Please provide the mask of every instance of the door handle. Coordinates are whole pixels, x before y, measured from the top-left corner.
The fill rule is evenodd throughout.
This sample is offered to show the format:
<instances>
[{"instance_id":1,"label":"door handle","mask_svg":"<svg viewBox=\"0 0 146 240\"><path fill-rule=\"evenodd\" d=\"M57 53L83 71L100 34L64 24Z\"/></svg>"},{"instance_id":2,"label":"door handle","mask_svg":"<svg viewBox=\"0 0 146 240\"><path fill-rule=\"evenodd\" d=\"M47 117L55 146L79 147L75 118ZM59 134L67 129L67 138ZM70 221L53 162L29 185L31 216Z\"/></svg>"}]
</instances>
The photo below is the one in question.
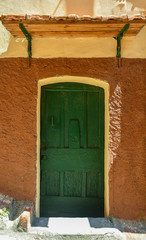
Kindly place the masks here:
<instances>
[{"instance_id":1,"label":"door handle","mask_svg":"<svg viewBox=\"0 0 146 240\"><path fill-rule=\"evenodd\" d=\"M46 160L47 158L47 156L45 155L41 155L40 160Z\"/></svg>"},{"instance_id":2,"label":"door handle","mask_svg":"<svg viewBox=\"0 0 146 240\"><path fill-rule=\"evenodd\" d=\"M46 150L46 145L44 143L42 146L43 151L44 150Z\"/></svg>"}]
</instances>

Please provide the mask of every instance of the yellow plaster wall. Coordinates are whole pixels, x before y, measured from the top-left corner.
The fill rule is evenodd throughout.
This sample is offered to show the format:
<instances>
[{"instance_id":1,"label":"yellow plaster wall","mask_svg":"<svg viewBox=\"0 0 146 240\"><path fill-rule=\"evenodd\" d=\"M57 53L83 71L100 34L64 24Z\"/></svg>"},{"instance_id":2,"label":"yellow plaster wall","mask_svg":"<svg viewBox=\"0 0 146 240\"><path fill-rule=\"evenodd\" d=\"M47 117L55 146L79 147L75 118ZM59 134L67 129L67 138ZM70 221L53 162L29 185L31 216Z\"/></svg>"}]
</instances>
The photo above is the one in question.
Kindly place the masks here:
<instances>
[{"instance_id":1,"label":"yellow plaster wall","mask_svg":"<svg viewBox=\"0 0 146 240\"><path fill-rule=\"evenodd\" d=\"M112 38L41 38L36 38L32 40L32 57L37 58L57 58L59 57L78 58L105 57L116 57L116 40ZM146 38L146 25L136 36L132 37L124 37L122 41L122 57L127 58L146 58L146 46L145 42ZM27 39L16 39L11 36L10 43L7 52L3 53L0 58L15 57L27 57Z\"/></svg>"},{"instance_id":2,"label":"yellow plaster wall","mask_svg":"<svg viewBox=\"0 0 146 240\"><path fill-rule=\"evenodd\" d=\"M101 16L105 17L111 15L121 16L123 14L132 15L139 14L146 15L146 0L52 0L14 0L12 1L8 0L0 1L0 15L7 15L11 14L15 15L26 14L38 14L42 15L45 14L55 16L59 16L73 14L82 15ZM87 39L53 39L33 39L33 57L39 58L68 57L114 57L116 53L116 42L111 38L102 38L98 39L94 38ZM27 45L26 40L22 41L18 39L14 40L12 36L10 41L4 37L7 33L2 32L2 28L0 25L0 58L9 57L27 57ZM122 53L123 57L136 58L145 58L146 54L145 46L144 41L146 37L146 27L144 32L144 30L136 37L123 40Z\"/></svg>"},{"instance_id":3,"label":"yellow plaster wall","mask_svg":"<svg viewBox=\"0 0 146 240\"><path fill-rule=\"evenodd\" d=\"M146 13L146 1L144 0L12 0L14 1L7 0L3 0L5 1L0 1L0 15L3 14L39 14L62 15L74 14L83 15L92 15L90 16L100 15L104 16L111 15L117 15L126 14L130 15L137 14L142 14Z\"/></svg>"}]
</instances>

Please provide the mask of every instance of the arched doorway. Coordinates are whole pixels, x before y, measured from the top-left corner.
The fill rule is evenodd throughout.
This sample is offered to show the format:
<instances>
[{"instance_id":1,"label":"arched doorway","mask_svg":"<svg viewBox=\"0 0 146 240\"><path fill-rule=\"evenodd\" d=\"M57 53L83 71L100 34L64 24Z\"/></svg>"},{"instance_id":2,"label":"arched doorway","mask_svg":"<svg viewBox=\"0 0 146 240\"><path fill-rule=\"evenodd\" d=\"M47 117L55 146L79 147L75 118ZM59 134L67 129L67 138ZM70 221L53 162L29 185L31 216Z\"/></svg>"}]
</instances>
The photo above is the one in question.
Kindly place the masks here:
<instances>
[{"instance_id":1,"label":"arched doorway","mask_svg":"<svg viewBox=\"0 0 146 240\"><path fill-rule=\"evenodd\" d=\"M87 85L85 79L83 83L79 77L68 77L71 81L67 81L67 77L62 77L62 79L58 79L60 83L45 85L42 83L41 90L41 144L40 142L41 150L41 176L40 180L41 188L40 196L41 216L70 216L74 217L85 216L104 216L105 208L107 199L105 199L105 192L107 191L105 171L107 167L105 164L105 156L104 156L106 148L105 143L105 119L106 115L105 106L105 89L98 86L93 85L91 80ZM73 78L77 81L73 82ZM82 82L81 85L78 81Z\"/></svg>"}]
</instances>

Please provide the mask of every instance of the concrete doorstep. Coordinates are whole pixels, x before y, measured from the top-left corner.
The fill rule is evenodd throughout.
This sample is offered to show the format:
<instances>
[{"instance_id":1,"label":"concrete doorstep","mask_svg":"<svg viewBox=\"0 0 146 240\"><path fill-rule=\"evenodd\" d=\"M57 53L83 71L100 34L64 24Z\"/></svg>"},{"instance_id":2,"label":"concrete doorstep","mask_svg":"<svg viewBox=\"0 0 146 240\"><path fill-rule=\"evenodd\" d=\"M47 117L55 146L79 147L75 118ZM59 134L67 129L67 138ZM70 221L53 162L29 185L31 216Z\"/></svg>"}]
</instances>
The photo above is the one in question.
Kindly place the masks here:
<instances>
[{"instance_id":1,"label":"concrete doorstep","mask_svg":"<svg viewBox=\"0 0 146 240\"><path fill-rule=\"evenodd\" d=\"M19 229L17 223L17 229L16 227L4 229L0 231L0 240L39 240L43 239L58 240L79 240L83 239L88 240L130 240L146 240L146 234L140 234L124 233L115 228L115 218L112 222L107 218L35 218L32 224L27 231L22 226ZM25 226L28 226L25 221L21 223L25 222ZM145 229L141 229L142 233ZM29 220L28 216L26 219ZM119 226L122 227L122 225Z\"/></svg>"},{"instance_id":2,"label":"concrete doorstep","mask_svg":"<svg viewBox=\"0 0 146 240\"><path fill-rule=\"evenodd\" d=\"M56 239L106 239L113 239L124 240L125 238L121 232L117 229L115 229L109 219L105 218L56 218L50 217L52 218L41 218L35 219L32 226L30 230L32 234L33 233L41 234L47 236L52 237L51 239L55 239L53 237Z\"/></svg>"},{"instance_id":3,"label":"concrete doorstep","mask_svg":"<svg viewBox=\"0 0 146 240\"><path fill-rule=\"evenodd\" d=\"M136 234L130 233L125 233L118 230L111 221L107 218L36 218L30 227L28 232L17 232L11 229L0 230L0 240L44 240L48 239L53 240L90 240L141 240L146 240L146 234L134 233Z\"/></svg>"},{"instance_id":4,"label":"concrete doorstep","mask_svg":"<svg viewBox=\"0 0 146 240\"><path fill-rule=\"evenodd\" d=\"M103 218L37 218L39 219L35 219L32 225L27 233L25 232L21 233L15 232L10 231L12 230L6 231L2 231L0 236L0 240L4 239L8 239L12 240L17 239L41 239L68 240L80 239L90 240L94 240L98 239L102 240L126 240L126 239L125 235L118 230L113 227L111 221L110 223L109 219Z\"/></svg>"}]
</instances>

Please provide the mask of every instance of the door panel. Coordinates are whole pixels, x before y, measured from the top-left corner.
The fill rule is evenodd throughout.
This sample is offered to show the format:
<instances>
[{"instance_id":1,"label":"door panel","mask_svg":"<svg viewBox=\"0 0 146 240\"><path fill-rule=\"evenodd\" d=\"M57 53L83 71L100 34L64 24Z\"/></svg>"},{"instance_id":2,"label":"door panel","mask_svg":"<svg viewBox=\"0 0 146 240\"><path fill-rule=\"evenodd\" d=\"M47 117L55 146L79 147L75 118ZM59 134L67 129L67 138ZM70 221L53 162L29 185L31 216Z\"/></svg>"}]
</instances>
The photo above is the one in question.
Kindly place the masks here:
<instances>
[{"instance_id":1,"label":"door panel","mask_svg":"<svg viewBox=\"0 0 146 240\"><path fill-rule=\"evenodd\" d=\"M103 216L104 207L104 94L103 89L84 84L70 83L66 83L62 84L55 84L42 87L41 98L41 216L88 216Z\"/></svg>"},{"instance_id":2,"label":"door panel","mask_svg":"<svg viewBox=\"0 0 146 240\"><path fill-rule=\"evenodd\" d=\"M87 144L88 148L95 148L99 147L100 142L99 129L99 116L100 118L99 111L99 93L95 93L90 92L92 93L87 93L87 127L88 139ZM95 112L95 108L91 107L94 106L94 103L96 103L96 110Z\"/></svg>"},{"instance_id":3,"label":"door panel","mask_svg":"<svg viewBox=\"0 0 146 240\"><path fill-rule=\"evenodd\" d=\"M64 92L64 102L65 110L64 108L65 118L65 147L69 147L69 143L72 144L79 143L79 145L77 148L83 147L83 130L84 124L83 126L84 118L84 93L82 92L73 92L69 91L71 92ZM69 134L71 130L73 135L71 139L69 139ZM74 125L74 130L73 128Z\"/></svg>"},{"instance_id":4,"label":"door panel","mask_svg":"<svg viewBox=\"0 0 146 240\"><path fill-rule=\"evenodd\" d=\"M42 104L43 120L42 124L41 125L41 129L43 138L40 140L42 140L42 144L46 144L47 142L47 147L60 147L61 133L61 127L60 129L61 120L60 95L55 92L50 92L44 91L42 95L42 102L43 102L46 104Z\"/></svg>"}]
</instances>

